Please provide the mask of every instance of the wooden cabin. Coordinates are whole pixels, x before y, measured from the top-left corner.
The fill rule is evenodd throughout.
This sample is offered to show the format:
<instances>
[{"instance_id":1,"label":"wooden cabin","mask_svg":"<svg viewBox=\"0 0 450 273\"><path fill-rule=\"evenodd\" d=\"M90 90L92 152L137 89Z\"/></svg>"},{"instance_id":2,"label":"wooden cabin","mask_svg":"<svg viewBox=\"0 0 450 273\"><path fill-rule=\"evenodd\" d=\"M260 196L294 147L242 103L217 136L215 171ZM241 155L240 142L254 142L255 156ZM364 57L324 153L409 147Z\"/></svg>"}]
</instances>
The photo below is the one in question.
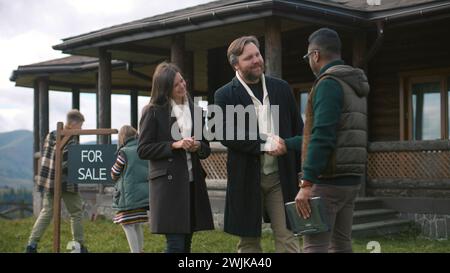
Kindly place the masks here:
<instances>
[{"instance_id":1,"label":"wooden cabin","mask_svg":"<svg viewBox=\"0 0 450 273\"><path fill-rule=\"evenodd\" d=\"M448 238L450 231L450 95L450 50L448 46L450 42L450 2L435 0L381 0L381 5L369 5L378 1L347 0L282 0L221 0L94 31L65 39L53 48L72 55L99 59L97 66L86 73L90 78L89 88L80 80L73 80L67 91L83 92L87 89L96 91L98 98L98 127L110 127L110 95L115 86L125 92L150 88L149 81L156 64L164 60L170 60L178 64L185 73L192 95L202 97L212 103L215 90L233 78L233 72L226 58L226 49L231 41L242 35L254 35L259 38L266 63L266 74L282 78L291 84L300 110L304 112L306 97L315 77L301 57L307 52L307 37L319 27L331 27L340 33L343 44L343 58L346 63L365 69L372 87L369 98L369 161L362 196L375 197L386 207L398 211L402 217L417 221L428 237ZM35 87L35 123L40 116L40 136L48 129L42 117L48 116L48 87L71 81L72 73L57 76L36 73L25 82L26 76L20 66L14 79L18 86ZM224 151L219 148L206 167L211 178L222 186L227 177L224 168ZM146 76L138 78L128 71L129 66L137 75Z\"/></svg>"}]
</instances>

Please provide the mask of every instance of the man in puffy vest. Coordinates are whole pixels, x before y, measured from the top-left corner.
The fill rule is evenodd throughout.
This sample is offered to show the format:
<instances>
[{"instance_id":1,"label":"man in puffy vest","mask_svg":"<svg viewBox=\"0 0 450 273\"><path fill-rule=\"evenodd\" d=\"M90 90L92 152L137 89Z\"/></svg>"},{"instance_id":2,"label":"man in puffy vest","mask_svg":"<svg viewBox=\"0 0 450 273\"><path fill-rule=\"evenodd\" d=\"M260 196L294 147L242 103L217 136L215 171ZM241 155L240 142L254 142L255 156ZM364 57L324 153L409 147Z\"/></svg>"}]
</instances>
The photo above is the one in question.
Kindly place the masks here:
<instances>
[{"instance_id":1,"label":"man in puffy vest","mask_svg":"<svg viewBox=\"0 0 450 273\"><path fill-rule=\"evenodd\" d=\"M331 231L315 234L304 235L303 252L352 252L351 235L354 201L359 191L361 180L365 174L365 167L367 159L367 98L369 91L369 87L367 78L362 70L344 64L341 58L341 42L337 33L333 30L326 28L321 28L310 35L307 55L303 57L309 64L316 78L307 102L302 152L302 177L296 199L297 207L304 218L308 218L311 214L309 199L315 196L320 196L324 202Z\"/></svg>"}]
</instances>

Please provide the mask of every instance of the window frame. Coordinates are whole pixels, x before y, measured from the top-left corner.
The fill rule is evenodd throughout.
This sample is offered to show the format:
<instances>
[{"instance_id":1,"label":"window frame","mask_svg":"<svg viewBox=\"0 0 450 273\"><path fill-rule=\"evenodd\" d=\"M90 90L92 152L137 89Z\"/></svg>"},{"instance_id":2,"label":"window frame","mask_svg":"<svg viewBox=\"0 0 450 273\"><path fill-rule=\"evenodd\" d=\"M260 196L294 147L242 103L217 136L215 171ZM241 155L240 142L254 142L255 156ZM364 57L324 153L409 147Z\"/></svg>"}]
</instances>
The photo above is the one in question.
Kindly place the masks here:
<instances>
[{"instance_id":1,"label":"window frame","mask_svg":"<svg viewBox=\"0 0 450 273\"><path fill-rule=\"evenodd\" d=\"M445 69L438 69L417 71L401 73L400 74L400 140L413 140L413 134L412 130L413 126L412 87L416 83L435 82L439 82L440 88L440 127L441 131L440 136L441 141L449 139L449 129L448 125L449 119L448 90L450 78L450 68Z\"/></svg>"}]
</instances>

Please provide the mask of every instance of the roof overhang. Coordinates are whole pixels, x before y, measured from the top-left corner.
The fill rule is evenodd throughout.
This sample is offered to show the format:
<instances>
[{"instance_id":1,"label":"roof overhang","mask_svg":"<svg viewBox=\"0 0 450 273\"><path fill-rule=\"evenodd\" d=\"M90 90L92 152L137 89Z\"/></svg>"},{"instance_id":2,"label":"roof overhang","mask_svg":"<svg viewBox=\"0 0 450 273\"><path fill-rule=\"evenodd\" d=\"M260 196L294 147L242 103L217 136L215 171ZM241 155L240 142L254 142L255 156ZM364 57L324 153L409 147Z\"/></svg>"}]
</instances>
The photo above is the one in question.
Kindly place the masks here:
<instances>
[{"instance_id":1,"label":"roof overhang","mask_svg":"<svg viewBox=\"0 0 450 273\"><path fill-rule=\"evenodd\" d=\"M63 91L70 91L77 89L83 92L91 93L96 92L96 79L95 75L98 70L98 60L94 59L86 62L77 62L79 57L75 56L50 61L47 63L41 63L23 66L20 66L12 72L10 80L15 82L16 86L33 88L37 80L44 78L47 80L50 90ZM148 94L151 88L151 78L145 79L143 75L149 75L153 70L155 65L137 65L131 66L133 70L130 70L130 64L122 61L112 60L112 94L129 94L130 90L140 92L141 95Z\"/></svg>"},{"instance_id":2,"label":"roof overhang","mask_svg":"<svg viewBox=\"0 0 450 273\"><path fill-rule=\"evenodd\" d=\"M187 13L182 13L176 16L147 21L137 21L69 38L63 40L63 43L56 45L52 48L68 53L73 54L86 48L110 46L126 42L157 38L176 34L190 32L236 23L254 20L272 16L276 16L315 23L324 23L338 25L347 28L357 28L364 20L366 16L363 12L349 10L337 7L328 7L324 10L324 5L315 3L305 2L276 1L270 0L263 0L261 1L255 1L239 3L223 6L213 7L203 10Z\"/></svg>"},{"instance_id":3,"label":"roof overhang","mask_svg":"<svg viewBox=\"0 0 450 273\"><path fill-rule=\"evenodd\" d=\"M91 48L107 47L128 42L139 41L195 31L236 23L254 20L273 16L315 24L322 24L331 25L348 29L376 28L375 22L383 21L391 26L404 23L413 24L415 20L419 22L425 18L429 19L431 15L450 17L450 1L437 1L421 3L412 6L376 11L366 11L344 7L332 2L326 4L325 2L277 0L261 0L259 1L219 1L199 6L200 8L194 9L190 8L153 17L103 29L85 34L64 39L62 43L52 47L65 53L84 55L82 51Z\"/></svg>"}]
</instances>

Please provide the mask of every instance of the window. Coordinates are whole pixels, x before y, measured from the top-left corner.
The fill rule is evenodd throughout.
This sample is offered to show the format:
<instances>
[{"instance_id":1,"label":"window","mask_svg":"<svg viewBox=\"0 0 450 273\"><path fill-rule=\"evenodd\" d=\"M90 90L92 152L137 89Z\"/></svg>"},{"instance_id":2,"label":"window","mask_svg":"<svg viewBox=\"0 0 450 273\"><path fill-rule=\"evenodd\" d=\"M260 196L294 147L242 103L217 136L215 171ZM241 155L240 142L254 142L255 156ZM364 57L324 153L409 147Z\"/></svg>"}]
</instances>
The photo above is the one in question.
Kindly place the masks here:
<instances>
[{"instance_id":1,"label":"window","mask_svg":"<svg viewBox=\"0 0 450 273\"><path fill-rule=\"evenodd\" d=\"M450 115L449 111L450 97L450 89L448 88L450 80L450 71L440 70L435 71L415 72L401 76L400 99L400 136L401 140L426 140L449 139L450 131Z\"/></svg>"},{"instance_id":2,"label":"window","mask_svg":"<svg viewBox=\"0 0 450 273\"><path fill-rule=\"evenodd\" d=\"M440 105L441 105L440 84L439 82L427 82L421 83L412 84L412 114L413 118L412 123L412 140L429 140L438 139L441 137L440 114L441 110Z\"/></svg>"}]
</instances>

